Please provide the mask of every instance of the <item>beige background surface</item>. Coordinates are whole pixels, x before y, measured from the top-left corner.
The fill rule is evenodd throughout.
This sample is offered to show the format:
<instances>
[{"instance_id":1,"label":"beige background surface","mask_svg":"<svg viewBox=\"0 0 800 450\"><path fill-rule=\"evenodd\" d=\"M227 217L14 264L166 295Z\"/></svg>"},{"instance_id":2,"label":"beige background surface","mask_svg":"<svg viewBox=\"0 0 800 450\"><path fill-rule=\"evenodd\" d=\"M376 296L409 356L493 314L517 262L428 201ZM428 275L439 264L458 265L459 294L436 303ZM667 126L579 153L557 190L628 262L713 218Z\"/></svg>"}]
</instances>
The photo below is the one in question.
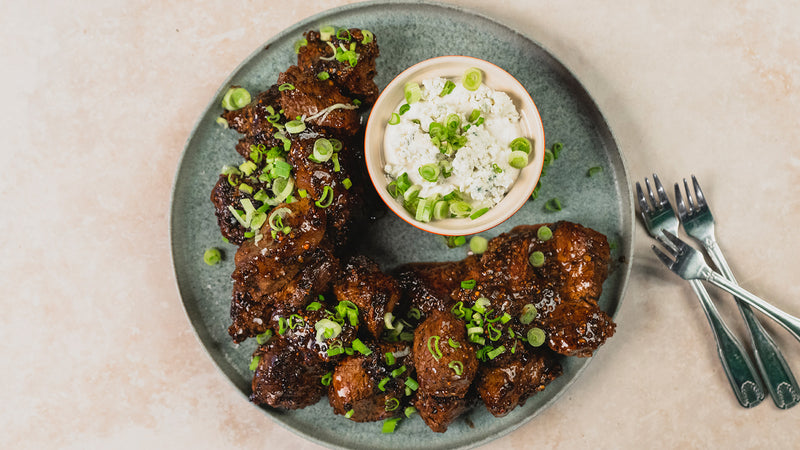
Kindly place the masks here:
<instances>
[{"instance_id":1,"label":"beige background surface","mask_svg":"<svg viewBox=\"0 0 800 450\"><path fill-rule=\"evenodd\" d=\"M349 1L293 2L229 2L82 1L78 2L4 2L0 23L0 80L6 91L0 129L1 276L0 448L319 448L282 428L247 402L216 369L196 339L179 301L169 255L168 212L172 179L187 135L211 96L232 69L267 39L300 19ZM719 223L717 235L742 285L800 316L798 272L800 205L800 4L796 2L728 1L463 1L456 2L493 16L542 43L575 73L596 99L614 131L635 180L656 171L669 183L693 173L699 176ZM687 286L658 266L643 228L637 225L635 261L616 336L598 353L585 373L560 401L524 427L488 446L492 448L735 448L796 447L800 438L800 407L781 412L768 400L752 410L739 408L723 375L704 316ZM795 372L800 376L800 342L771 326ZM743 331L728 296L719 295L720 307L739 332Z\"/></svg>"}]
</instances>

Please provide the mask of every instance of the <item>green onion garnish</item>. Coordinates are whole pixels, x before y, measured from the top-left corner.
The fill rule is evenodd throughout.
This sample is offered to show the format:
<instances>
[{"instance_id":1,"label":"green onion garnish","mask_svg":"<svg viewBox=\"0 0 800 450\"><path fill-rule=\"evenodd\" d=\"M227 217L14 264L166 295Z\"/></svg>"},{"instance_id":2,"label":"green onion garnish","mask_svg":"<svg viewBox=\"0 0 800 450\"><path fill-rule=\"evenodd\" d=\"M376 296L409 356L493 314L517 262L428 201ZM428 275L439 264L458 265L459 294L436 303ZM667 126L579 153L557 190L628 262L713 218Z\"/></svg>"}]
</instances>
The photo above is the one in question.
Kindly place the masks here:
<instances>
[{"instance_id":1,"label":"green onion garnish","mask_svg":"<svg viewBox=\"0 0 800 450\"><path fill-rule=\"evenodd\" d=\"M559 211L563 208L562 207L560 200L557 198L553 198L549 200L548 200L545 205L545 209L549 211Z\"/></svg>"},{"instance_id":2,"label":"green onion garnish","mask_svg":"<svg viewBox=\"0 0 800 450\"><path fill-rule=\"evenodd\" d=\"M536 307L532 304L527 304L523 306L522 313L520 317L520 323L527 325L533 322L538 314Z\"/></svg>"},{"instance_id":3,"label":"green onion garnish","mask_svg":"<svg viewBox=\"0 0 800 450\"><path fill-rule=\"evenodd\" d=\"M221 260L221 252L216 248L212 248L205 250L203 258L204 261L207 265L212 266L218 264Z\"/></svg>"},{"instance_id":4,"label":"green onion garnish","mask_svg":"<svg viewBox=\"0 0 800 450\"><path fill-rule=\"evenodd\" d=\"M486 356L488 356L488 358L493 360L493 359L506 351L506 348L502 345L486 353Z\"/></svg>"},{"instance_id":5,"label":"green onion garnish","mask_svg":"<svg viewBox=\"0 0 800 450\"><path fill-rule=\"evenodd\" d=\"M258 345L262 345L269 341L273 334L272 330L266 330L265 332L257 335L256 338Z\"/></svg>"},{"instance_id":6,"label":"green onion garnish","mask_svg":"<svg viewBox=\"0 0 800 450\"><path fill-rule=\"evenodd\" d=\"M270 175L274 178L289 178L292 168L291 164L287 163L283 161L278 160L274 162L270 171ZM273 191L276 190L273 184Z\"/></svg>"},{"instance_id":7,"label":"green onion garnish","mask_svg":"<svg viewBox=\"0 0 800 450\"><path fill-rule=\"evenodd\" d=\"M317 74L317 76L318 79L324 81L324 80L328 80L330 78L330 74L328 72L324 71L321 72Z\"/></svg>"},{"instance_id":8,"label":"green onion garnish","mask_svg":"<svg viewBox=\"0 0 800 450\"><path fill-rule=\"evenodd\" d=\"M385 355L385 360L386 364L390 366L395 364L396 360L395 357L392 352L386 352Z\"/></svg>"},{"instance_id":9,"label":"green onion garnish","mask_svg":"<svg viewBox=\"0 0 800 450\"><path fill-rule=\"evenodd\" d=\"M434 204L433 213L433 219L440 220L445 219L450 217L449 202L445 200L439 200Z\"/></svg>"},{"instance_id":10,"label":"green onion garnish","mask_svg":"<svg viewBox=\"0 0 800 450\"><path fill-rule=\"evenodd\" d=\"M257 165L252 161L246 161L240 165L239 169L245 176L249 176L257 169Z\"/></svg>"},{"instance_id":11,"label":"green onion garnish","mask_svg":"<svg viewBox=\"0 0 800 450\"><path fill-rule=\"evenodd\" d=\"M279 328L278 332L280 335L284 335L287 329L287 322L285 318L283 317L279 317Z\"/></svg>"},{"instance_id":12,"label":"green onion garnish","mask_svg":"<svg viewBox=\"0 0 800 450\"><path fill-rule=\"evenodd\" d=\"M379 382L378 387L381 391L385 392L385 385L391 380L389 377L385 377Z\"/></svg>"},{"instance_id":13,"label":"green onion garnish","mask_svg":"<svg viewBox=\"0 0 800 450\"><path fill-rule=\"evenodd\" d=\"M422 222L428 222L432 219L435 200L427 199L419 199L415 213L415 220Z\"/></svg>"},{"instance_id":14,"label":"green onion garnish","mask_svg":"<svg viewBox=\"0 0 800 450\"><path fill-rule=\"evenodd\" d=\"M421 311L417 308L411 307L413 308L410 308L407 314L407 317L414 319L420 319L421 315Z\"/></svg>"},{"instance_id":15,"label":"green onion garnish","mask_svg":"<svg viewBox=\"0 0 800 450\"><path fill-rule=\"evenodd\" d=\"M349 178L345 178L342 182L342 184L348 191L352 186L352 182Z\"/></svg>"},{"instance_id":16,"label":"green onion garnish","mask_svg":"<svg viewBox=\"0 0 800 450\"><path fill-rule=\"evenodd\" d=\"M232 87L227 90L223 97L221 104L223 108L229 111L237 110L243 108L251 102L251 95L246 89L239 87Z\"/></svg>"},{"instance_id":17,"label":"green onion garnish","mask_svg":"<svg viewBox=\"0 0 800 450\"><path fill-rule=\"evenodd\" d=\"M358 307L352 301L343 300L338 303L335 309L339 317L343 318L347 318L352 326L356 326L358 323Z\"/></svg>"},{"instance_id":18,"label":"green onion garnish","mask_svg":"<svg viewBox=\"0 0 800 450\"><path fill-rule=\"evenodd\" d=\"M453 132L457 132L461 124L461 117L457 114L449 114L445 120L445 128Z\"/></svg>"},{"instance_id":19,"label":"green onion garnish","mask_svg":"<svg viewBox=\"0 0 800 450\"><path fill-rule=\"evenodd\" d=\"M464 87L468 90L473 91L477 90L480 86L482 82L482 73L479 69L475 68L468 68L464 73L462 79L462 83Z\"/></svg>"},{"instance_id":20,"label":"green onion garnish","mask_svg":"<svg viewBox=\"0 0 800 450\"><path fill-rule=\"evenodd\" d=\"M524 137L518 137L511 141L509 145L512 151L521 151L527 154L529 154L531 150L532 146L531 141Z\"/></svg>"},{"instance_id":21,"label":"green onion garnish","mask_svg":"<svg viewBox=\"0 0 800 450\"><path fill-rule=\"evenodd\" d=\"M464 217L468 216L471 210L471 206L467 202L461 201L454 201L449 204L449 210L451 214L457 217Z\"/></svg>"},{"instance_id":22,"label":"green onion garnish","mask_svg":"<svg viewBox=\"0 0 800 450\"><path fill-rule=\"evenodd\" d=\"M482 112L478 109L473 109L469 116L468 117L468 122L473 122L477 120L480 116Z\"/></svg>"},{"instance_id":23,"label":"green onion garnish","mask_svg":"<svg viewBox=\"0 0 800 450\"><path fill-rule=\"evenodd\" d=\"M502 335L502 331L503 330L495 328L493 323L490 323L487 327L487 335L491 341L495 341L499 340Z\"/></svg>"},{"instance_id":24,"label":"green onion garnish","mask_svg":"<svg viewBox=\"0 0 800 450\"><path fill-rule=\"evenodd\" d=\"M406 104L404 104L400 106L399 111L398 110L399 115L403 115L405 113L410 109L410 105Z\"/></svg>"},{"instance_id":25,"label":"green onion garnish","mask_svg":"<svg viewBox=\"0 0 800 450\"><path fill-rule=\"evenodd\" d=\"M392 113L388 122L389 125L395 125L400 123L400 116L396 113Z\"/></svg>"},{"instance_id":26,"label":"green onion garnish","mask_svg":"<svg viewBox=\"0 0 800 450\"><path fill-rule=\"evenodd\" d=\"M215 122L224 128L229 128L229 124L227 120L222 117L218 117Z\"/></svg>"},{"instance_id":27,"label":"green onion garnish","mask_svg":"<svg viewBox=\"0 0 800 450\"><path fill-rule=\"evenodd\" d=\"M530 254L529 260L530 264L534 267L541 267L543 266L545 261L545 257L543 253L540 251L535 251Z\"/></svg>"},{"instance_id":28,"label":"green onion garnish","mask_svg":"<svg viewBox=\"0 0 800 450\"><path fill-rule=\"evenodd\" d=\"M537 238L542 241L547 241L552 238L553 234L551 229L547 226L543 225L537 230Z\"/></svg>"},{"instance_id":29,"label":"green onion garnish","mask_svg":"<svg viewBox=\"0 0 800 450\"><path fill-rule=\"evenodd\" d=\"M481 236L476 235L471 238L469 243L470 249L472 253L477 255L482 254L488 249L488 240Z\"/></svg>"},{"instance_id":30,"label":"green onion garnish","mask_svg":"<svg viewBox=\"0 0 800 450\"><path fill-rule=\"evenodd\" d=\"M286 131L293 134L296 134L306 130L306 124L301 120L293 120L285 123Z\"/></svg>"},{"instance_id":31,"label":"green onion garnish","mask_svg":"<svg viewBox=\"0 0 800 450\"><path fill-rule=\"evenodd\" d=\"M398 422L402 421L402 417L396 417L387 419L383 422L382 429L382 433L387 434L394 432Z\"/></svg>"},{"instance_id":32,"label":"green onion garnish","mask_svg":"<svg viewBox=\"0 0 800 450\"><path fill-rule=\"evenodd\" d=\"M528 161L528 154L522 151L512 151L509 156L508 160L508 164L512 167L518 169L522 169L527 165Z\"/></svg>"},{"instance_id":33,"label":"green onion garnish","mask_svg":"<svg viewBox=\"0 0 800 450\"><path fill-rule=\"evenodd\" d=\"M330 385L331 382L333 377L333 372L329 371L321 377L321 384L326 386Z\"/></svg>"},{"instance_id":34,"label":"green onion garnish","mask_svg":"<svg viewBox=\"0 0 800 450\"><path fill-rule=\"evenodd\" d=\"M456 375L458 376L462 375L462 374L464 370L464 365L461 361L455 360L456 361L451 361L448 365L449 368L453 369Z\"/></svg>"},{"instance_id":35,"label":"green onion garnish","mask_svg":"<svg viewBox=\"0 0 800 450\"><path fill-rule=\"evenodd\" d=\"M474 289L474 286L475 288L477 282L473 279L468 279L470 280L465 280L461 281L461 288L464 289Z\"/></svg>"},{"instance_id":36,"label":"green onion garnish","mask_svg":"<svg viewBox=\"0 0 800 450\"><path fill-rule=\"evenodd\" d=\"M527 339L529 344L534 347L539 347L544 343L545 339L545 332L541 328L535 327L529 330L527 334Z\"/></svg>"},{"instance_id":37,"label":"green onion garnish","mask_svg":"<svg viewBox=\"0 0 800 450\"><path fill-rule=\"evenodd\" d=\"M352 38L352 37L349 31L345 28L341 28L337 30L336 34L336 38L340 40L344 40L349 42Z\"/></svg>"},{"instance_id":38,"label":"green onion garnish","mask_svg":"<svg viewBox=\"0 0 800 450\"><path fill-rule=\"evenodd\" d=\"M295 88L295 86L289 83L283 83L285 84L281 84L278 89L281 92L287 90L294 90Z\"/></svg>"},{"instance_id":39,"label":"green onion garnish","mask_svg":"<svg viewBox=\"0 0 800 450\"><path fill-rule=\"evenodd\" d=\"M307 39L303 38L298 40L294 43L294 48L295 54L299 54L301 48L304 46L308 45L308 43Z\"/></svg>"},{"instance_id":40,"label":"green onion garnish","mask_svg":"<svg viewBox=\"0 0 800 450\"><path fill-rule=\"evenodd\" d=\"M323 41L330 41L331 37L335 34L335 30L334 27L330 26L324 26L320 28L320 39Z\"/></svg>"},{"instance_id":41,"label":"green onion garnish","mask_svg":"<svg viewBox=\"0 0 800 450\"><path fill-rule=\"evenodd\" d=\"M455 341L451 338L448 338L448 343L452 348L456 348L456 349L461 347L461 345L459 342Z\"/></svg>"},{"instance_id":42,"label":"green onion garnish","mask_svg":"<svg viewBox=\"0 0 800 450\"><path fill-rule=\"evenodd\" d=\"M346 353L346 351L340 343L339 345L335 345L328 348L326 352L328 356L333 357L333 356L337 356L341 354Z\"/></svg>"},{"instance_id":43,"label":"green onion garnish","mask_svg":"<svg viewBox=\"0 0 800 450\"><path fill-rule=\"evenodd\" d=\"M322 194L319 200L315 201L316 206L324 209L328 207L332 204L334 196L333 189L329 186L324 186Z\"/></svg>"},{"instance_id":44,"label":"green onion garnish","mask_svg":"<svg viewBox=\"0 0 800 450\"><path fill-rule=\"evenodd\" d=\"M546 149L544 153L544 162L543 164L544 168L552 164L553 159L554 161L554 156L552 152L551 151Z\"/></svg>"},{"instance_id":45,"label":"green onion garnish","mask_svg":"<svg viewBox=\"0 0 800 450\"><path fill-rule=\"evenodd\" d=\"M334 153L334 154L332 157L333 164L334 166L333 170L338 173L340 170L340 165L338 157L338 154Z\"/></svg>"},{"instance_id":46,"label":"green onion garnish","mask_svg":"<svg viewBox=\"0 0 800 450\"><path fill-rule=\"evenodd\" d=\"M372 354L372 350L369 349L361 340L357 338L352 343L352 348L362 354L366 356L368 356Z\"/></svg>"},{"instance_id":47,"label":"green onion garnish","mask_svg":"<svg viewBox=\"0 0 800 450\"><path fill-rule=\"evenodd\" d=\"M305 320L300 316L297 314L292 314L287 321L289 328L293 330L298 326L301 326L305 324Z\"/></svg>"},{"instance_id":48,"label":"green onion garnish","mask_svg":"<svg viewBox=\"0 0 800 450\"><path fill-rule=\"evenodd\" d=\"M311 302L306 308L307 311L318 311L320 308L321 310L322 305L320 302L314 301L315 302Z\"/></svg>"},{"instance_id":49,"label":"green onion garnish","mask_svg":"<svg viewBox=\"0 0 800 450\"><path fill-rule=\"evenodd\" d=\"M439 341L441 336L435 335L429 337L427 343L427 347L432 356L438 361L443 355L442 355L441 351L438 346Z\"/></svg>"},{"instance_id":50,"label":"green onion garnish","mask_svg":"<svg viewBox=\"0 0 800 450\"><path fill-rule=\"evenodd\" d=\"M597 166L595 166L588 169L587 174L588 177L591 177L603 171L603 167Z\"/></svg>"},{"instance_id":51,"label":"green onion garnish","mask_svg":"<svg viewBox=\"0 0 800 450\"><path fill-rule=\"evenodd\" d=\"M426 164L419 167L418 171L422 178L430 182L436 182L440 174L440 169L438 164L433 163L429 164Z\"/></svg>"},{"instance_id":52,"label":"green onion garnish","mask_svg":"<svg viewBox=\"0 0 800 450\"><path fill-rule=\"evenodd\" d=\"M503 171L503 170L498 164L494 163L493 162L492 167L493 171L496 173L502 173Z\"/></svg>"},{"instance_id":53,"label":"green onion garnish","mask_svg":"<svg viewBox=\"0 0 800 450\"><path fill-rule=\"evenodd\" d=\"M314 162L321 163L326 162L331 159L334 153L333 145L330 140L325 138L321 138L316 140L313 147L312 155L308 158Z\"/></svg>"},{"instance_id":54,"label":"green onion garnish","mask_svg":"<svg viewBox=\"0 0 800 450\"><path fill-rule=\"evenodd\" d=\"M328 318L325 318L320 320L315 323L314 327L316 331L316 342L321 343L325 340L330 339L336 338L340 334L342 330L342 326L338 323Z\"/></svg>"},{"instance_id":55,"label":"green onion garnish","mask_svg":"<svg viewBox=\"0 0 800 450\"><path fill-rule=\"evenodd\" d=\"M391 373L392 378L396 378L400 375L405 372L407 368L406 367L405 365L393 370Z\"/></svg>"},{"instance_id":56,"label":"green onion garnish","mask_svg":"<svg viewBox=\"0 0 800 450\"><path fill-rule=\"evenodd\" d=\"M301 189L299 190L298 191L298 195L302 198L306 198L308 194L306 189Z\"/></svg>"},{"instance_id":57,"label":"green onion garnish","mask_svg":"<svg viewBox=\"0 0 800 450\"><path fill-rule=\"evenodd\" d=\"M485 213L489 211L489 207L484 207L474 212L469 216L471 220L474 220L485 214Z\"/></svg>"},{"instance_id":58,"label":"green onion garnish","mask_svg":"<svg viewBox=\"0 0 800 450\"><path fill-rule=\"evenodd\" d=\"M407 82L404 87L404 95L405 99L408 104L412 104L420 100L422 96L422 92L420 87L418 83L412 82Z\"/></svg>"},{"instance_id":59,"label":"green onion garnish","mask_svg":"<svg viewBox=\"0 0 800 450\"><path fill-rule=\"evenodd\" d=\"M404 384L409 388L414 391L416 391L419 387L419 385L417 381L410 377L408 377L405 382Z\"/></svg>"},{"instance_id":60,"label":"green onion garnish","mask_svg":"<svg viewBox=\"0 0 800 450\"><path fill-rule=\"evenodd\" d=\"M559 142L555 142L552 146L552 152L554 156L554 159L558 159L559 155L563 149L563 143Z\"/></svg>"},{"instance_id":61,"label":"green onion garnish","mask_svg":"<svg viewBox=\"0 0 800 450\"><path fill-rule=\"evenodd\" d=\"M345 414L345 418L350 419L353 415L355 410L351 409Z\"/></svg>"},{"instance_id":62,"label":"green onion garnish","mask_svg":"<svg viewBox=\"0 0 800 450\"><path fill-rule=\"evenodd\" d=\"M466 238L463 236L447 236L445 240L446 244L449 248L454 248L459 247L465 244L466 244ZM451 213L452 211L452 204L451 206Z\"/></svg>"},{"instance_id":63,"label":"green onion garnish","mask_svg":"<svg viewBox=\"0 0 800 450\"><path fill-rule=\"evenodd\" d=\"M260 355L255 355L257 356L253 356L250 363L249 368L250 371L254 371L257 369L260 359Z\"/></svg>"},{"instance_id":64,"label":"green onion garnish","mask_svg":"<svg viewBox=\"0 0 800 450\"><path fill-rule=\"evenodd\" d=\"M407 417L410 417L417 412L417 409L415 407L411 406L407 407L406 407L404 411L404 415Z\"/></svg>"},{"instance_id":65,"label":"green onion garnish","mask_svg":"<svg viewBox=\"0 0 800 450\"><path fill-rule=\"evenodd\" d=\"M500 318L500 322L503 324L505 324L511 320L511 315L506 312L504 312L502 316ZM514 332L512 330L508 330L512 333Z\"/></svg>"},{"instance_id":66,"label":"green onion garnish","mask_svg":"<svg viewBox=\"0 0 800 450\"><path fill-rule=\"evenodd\" d=\"M361 42L364 46L365 45L373 41L374 37L373 33L372 32L368 30L363 29L361 30L363 37L363 38Z\"/></svg>"},{"instance_id":67,"label":"green onion garnish","mask_svg":"<svg viewBox=\"0 0 800 450\"><path fill-rule=\"evenodd\" d=\"M448 94L452 92L456 85L452 81L448 80L447 80L442 90L438 96L443 97Z\"/></svg>"}]
</instances>

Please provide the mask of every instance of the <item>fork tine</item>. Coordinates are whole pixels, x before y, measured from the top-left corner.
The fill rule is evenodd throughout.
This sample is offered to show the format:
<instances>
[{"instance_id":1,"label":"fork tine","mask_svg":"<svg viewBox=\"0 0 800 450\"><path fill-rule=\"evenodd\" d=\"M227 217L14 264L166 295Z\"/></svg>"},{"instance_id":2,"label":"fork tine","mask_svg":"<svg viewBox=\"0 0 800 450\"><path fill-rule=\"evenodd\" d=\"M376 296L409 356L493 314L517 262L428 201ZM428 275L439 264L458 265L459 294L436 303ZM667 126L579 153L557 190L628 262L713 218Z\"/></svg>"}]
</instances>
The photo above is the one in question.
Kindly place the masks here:
<instances>
[{"instance_id":1,"label":"fork tine","mask_svg":"<svg viewBox=\"0 0 800 450\"><path fill-rule=\"evenodd\" d=\"M680 190L680 186L678 183L674 183L674 190L676 202L676 207L679 217L679 218L682 223L686 218L687 214L687 210Z\"/></svg>"},{"instance_id":2,"label":"fork tine","mask_svg":"<svg viewBox=\"0 0 800 450\"><path fill-rule=\"evenodd\" d=\"M696 178L694 175L690 175L692 179L698 207L708 207L705 200L704 195Z\"/></svg>"},{"instance_id":3,"label":"fork tine","mask_svg":"<svg viewBox=\"0 0 800 450\"><path fill-rule=\"evenodd\" d=\"M670 232L671 231L664 230L663 233L674 245L679 251L683 251L687 249L689 245L675 235Z\"/></svg>"},{"instance_id":4,"label":"fork tine","mask_svg":"<svg viewBox=\"0 0 800 450\"><path fill-rule=\"evenodd\" d=\"M647 202L641 186L639 182L636 182L636 186L637 198L641 213L644 214L648 213L651 210Z\"/></svg>"},{"instance_id":5,"label":"fork tine","mask_svg":"<svg viewBox=\"0 0 800 450\"><path fill-rule=\"evenodd\" d=\"M684 189L686 194L689 212L695 209L695 207L693 197L688 185L687 181L685 178L683 179Z\"/></svg>"},{"instance_id":6,"label":"fork tine","mask_svg":"<svg viewBox=\"0 0 800 450\"><path fill-rule=\"evenodd\" d=\"M648 195L652 204L655 209L659 209L658 207L660 203L656 201L654 193L650 185L648 178L645 178L645 183L648 193Z\"/></svg>"},{"instance_id":7,"label":"fork tine","mask_svg":"<svg viewBox=\"0 0 800 450\"><path fill-rule=\"evenodd\" d=\"M661 261L670 269L672 269L672 268L675 263L672 259L661 251L654 245L650 246L654 252Z\"/></svg>"},{"instance_id":8,"label":"fork tine","mask_svg":"<svg viewBox=\"0 0 800 450\"><path fill-rule=\"evenodd\" d=\"M674 257L677 257L679 253L679 249L670 241L663 236L664 230L662 230L662 235L656 236L656 240Z\"/></svg>"},{"instance_id":9,"label":"fork tine","mask_svg":"<svg viewBox=\"0 0 800 450\"><path fill-rule=\"evenodd\" d=\"M669 200L664 188L657 175L653 172L653 177L656 190L658 194L661 206L669 206Z\"/></svg>"}]
</instances>

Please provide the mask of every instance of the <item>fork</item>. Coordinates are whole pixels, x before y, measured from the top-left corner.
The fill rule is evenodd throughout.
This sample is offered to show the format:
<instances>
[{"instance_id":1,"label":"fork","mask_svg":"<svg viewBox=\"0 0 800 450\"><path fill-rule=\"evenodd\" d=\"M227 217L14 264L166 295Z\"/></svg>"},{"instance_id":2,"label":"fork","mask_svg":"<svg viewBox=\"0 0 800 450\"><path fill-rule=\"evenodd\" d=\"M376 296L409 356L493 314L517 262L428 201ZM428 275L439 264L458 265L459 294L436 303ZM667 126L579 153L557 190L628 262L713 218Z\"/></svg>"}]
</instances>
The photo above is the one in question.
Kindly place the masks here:
<instances>
[{"instance_id":1,"label":"fork","mask_svg":"<svg viewBox=\"0 0 800 450\"><path fill-rule=\"evenodd\" d=\"M788 409L800 402L800 389L789 367L775 342L759 322L751 308L737 297L737 304L749 331L751 344L753 348L756 363L776 406L782 409ZM679 184L674 185L677 210L680 221L687 234L701 243L717 268L729 281L736 283L734 276L716 241L714 229L714 220L703 193L696 178L691 175L695 199L685 178L683 182L688 206L684 203Z\"/></svg>"},{"instance_id":2,"label":"fork","mask_svg":"<svg viewBox=\"0 0 800 450\"><path fill-rule=\"evenodd\" d=\"M709 294L699 280L689 280L690 285L700 301L716 341L717 351L726 375L739 403L744 407L749 408L755 406L761 402L765 396L762 384L743 346L726 325L710 298ZM643 220L650 235L656 238L663 238L663 232L670 232L677 235L679 223L657 174L652 174L658 196L657 200L649 181L646 177L645 184L648 192L649 204L640 184L636 183L637 198Z\"/></svg>"}]
</instances>

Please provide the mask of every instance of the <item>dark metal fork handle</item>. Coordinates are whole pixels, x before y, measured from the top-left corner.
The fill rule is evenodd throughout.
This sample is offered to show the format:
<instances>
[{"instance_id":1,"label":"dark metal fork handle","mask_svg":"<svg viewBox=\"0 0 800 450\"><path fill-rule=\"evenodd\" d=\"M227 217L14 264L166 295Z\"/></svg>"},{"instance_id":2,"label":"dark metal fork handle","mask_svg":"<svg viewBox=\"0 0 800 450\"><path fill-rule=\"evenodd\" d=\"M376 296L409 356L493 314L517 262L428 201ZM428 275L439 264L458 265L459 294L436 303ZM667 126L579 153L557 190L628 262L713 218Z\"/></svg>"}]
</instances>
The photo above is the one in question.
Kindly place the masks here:
<instances>
[{"instance_id":1,"label":"dark metal fork handle","mask_svg":"<svg viewBox=\"0 0 800 450\"><path fill-rule=\"evenodd\" d=\"M739 403L744 407L748 408L758 405L765 397L763 386L743 346L725 324L711 300L708 293L699 280L689 280L691 286L699 299L709 323L716 341L718 354L724 370Z\"/></svg>"}]
</instances>

